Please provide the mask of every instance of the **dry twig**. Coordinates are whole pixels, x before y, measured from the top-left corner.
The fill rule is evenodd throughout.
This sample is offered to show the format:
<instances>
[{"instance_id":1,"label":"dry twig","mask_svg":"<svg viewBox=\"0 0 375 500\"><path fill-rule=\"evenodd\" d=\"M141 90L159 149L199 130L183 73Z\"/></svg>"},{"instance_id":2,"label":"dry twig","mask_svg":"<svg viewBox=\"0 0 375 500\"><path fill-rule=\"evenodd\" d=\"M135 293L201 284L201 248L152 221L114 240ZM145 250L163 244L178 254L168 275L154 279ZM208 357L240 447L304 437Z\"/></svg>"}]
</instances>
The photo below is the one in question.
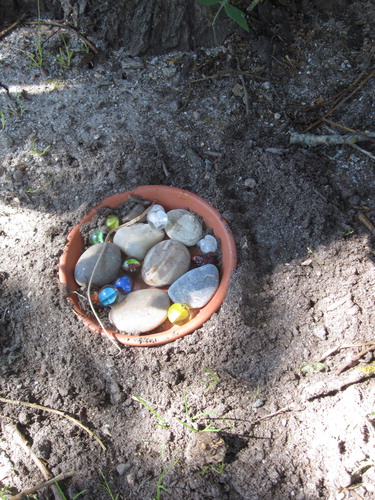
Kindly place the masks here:
<instances>
[{"instance_id":1,"label":"dry twig","mask_svg":"<svg viewBox=\"0 0 375 500\"><path fill-rule=\"evenodd\" d=\"M5 428L11 435L11 436L15 441L32 460L38 468L42 474L45 480L51 479L52 475L51 473L40 459L36 455L32 450L29 445L26 439L18 429L12 424L8 423ZM55 500L64 500L62 496L54 483L53 485L52 483L51 488L53 492Z\"/></svg>"},{"instance_id":2,"label":"dry twig","mask_svg":"<svg viewBox=\"0 0 375 500\"><path fill-rule=\"evenodd\" d=\"M21 15L18 20L17 20L9 26L0 32L0 39L2 38L8 34L13 30L20 24L29 16L27 15L29 14L25 13Z\"/></svg>"},{"instance_id":3,"label":"dry twig","mask_svg":"<svg viewBox=\"0 0 375 500\"><path fill-rule=\"evenodd\" d=\"M56 21L45 21L40 20L36 21L29 21L23 24L28 26L41 25L53 26L72 31L87 44L87 45L95 55L99 54L99 51L93 43L86 37L70 24L63 23Z\"/></svg>"},{"instance_id":4,"label":"dry twig","mask_svg":"<svg viewBox=\"0 0 375 500\"><path fill-rule=\"evenodd\" d=\"M362 357L368 353L373 351L374 349L375 351L375 341L371 346L364 349L359 353L351 358L351 360L342 365L336 373L340 374L346 370L357 365Z\"/></svg>"},{"instance_id":5,"label":"dry twig","mask_svg":"<svg viewBox=\"0 0 375 500\"><path fill-rule=\"evenodd\" d=\"M106 450L106 446L104 444L96 434L87 427L83 425L80 421L63 412L64 411L54 409L36 404L22 401L18 400L14 400L0 397L0 402L7 403L24 406L41 410L60 415L69 420L89 434L92 437L99 443L103 450Z\"/></svg>"},{"instance_id":6,"label":"dry twig","mask_svg":"<svg viewBox=\"0 0 375 500\"><path fill-rule=\"evenodd\" d=\"M65 479L74 475L74 472L69 472L67 473L63 473L51 478L46 481L42 483L38 483L38 484L28 489L24 490L16 495L12 496L7 500L22 500L27 496L32 494L39 490L54 484L56 482L61 481Z\"/></svg>"}]
</instances>

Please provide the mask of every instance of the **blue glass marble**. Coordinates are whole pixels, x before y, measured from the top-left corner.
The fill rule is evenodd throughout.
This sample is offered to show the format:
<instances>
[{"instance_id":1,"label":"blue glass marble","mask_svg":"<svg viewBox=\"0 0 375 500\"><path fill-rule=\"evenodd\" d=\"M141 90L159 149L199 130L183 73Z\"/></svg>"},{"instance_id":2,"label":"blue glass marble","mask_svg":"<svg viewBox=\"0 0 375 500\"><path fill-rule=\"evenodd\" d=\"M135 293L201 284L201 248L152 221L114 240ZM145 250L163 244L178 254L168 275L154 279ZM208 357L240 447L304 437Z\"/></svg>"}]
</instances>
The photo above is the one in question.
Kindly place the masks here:
<instances>
[{"instance_id":1,"label":"blue glass marble","mask_svg":"<svg viewBox=\"0 0 375 500\"><path fill-rule=\"evenodd\" d=\"M119 278L118 278L114 284L115 287L123 292L127 294L131 291L133 286L133 282L131 278L128 276L123 276Z\"/></svg>"},{"instance_id":2,"label":"blue glass marble","mask_svg":"<svg viewBox=\"0 0 375 500\"><path fill-rule=\"evenodd\" d=\"M99 292L98 296L100 304L104 306L109 306L115 303L120 293L114 286L109 285L104 287L99 291Z\"/></svg>"}]
</instances>

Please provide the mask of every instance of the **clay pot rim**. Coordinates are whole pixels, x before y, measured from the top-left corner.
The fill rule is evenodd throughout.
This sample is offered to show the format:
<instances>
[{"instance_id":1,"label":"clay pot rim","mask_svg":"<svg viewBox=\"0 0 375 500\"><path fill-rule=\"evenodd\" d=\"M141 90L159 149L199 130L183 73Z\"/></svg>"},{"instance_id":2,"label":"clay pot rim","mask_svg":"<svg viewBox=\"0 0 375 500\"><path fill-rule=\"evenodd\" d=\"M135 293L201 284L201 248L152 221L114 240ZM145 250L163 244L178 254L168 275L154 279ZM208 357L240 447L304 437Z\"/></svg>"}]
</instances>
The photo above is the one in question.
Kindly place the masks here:
<instances>
[{"instance_id":1,"label":"clay pot rim","mask_svg":"<svg viewBox=\"0 0 375 500\"><path fill-rule=\"evenodd\" d=\"M68 234L67 242L59 263L59 281L68 287L68 299L71 303L76 314L86 327L95 332L105 334L94 318L87 315L79 306L78 298L75 292L79 287L74 279L74 267L84 248L84 242L80 232L81 227L93 217L99 209L106 206L114 208L127 200L129 196L141 196L146 199L153 200L165 206L167 210L174 208L186 208L197 213L204 219L206 226L212 229L215 236L220 239L222 255L221 278L219 286L214 295L207 305L200 309L198 314L187 323L181 326L175 326L165 331L137 336L123 334L108 328L109 333L120 343L128 346L143 347L152 347L167 343L182 337L198 329L218 310L226 295L229 286L230 278L237 264L237 255L235 242L227 221L222 217L218 211L201 197L186 190L174 187L159 185L138 186L138 188L113 195L103 200L88 213Z\"/></svg>"}]
</instances>

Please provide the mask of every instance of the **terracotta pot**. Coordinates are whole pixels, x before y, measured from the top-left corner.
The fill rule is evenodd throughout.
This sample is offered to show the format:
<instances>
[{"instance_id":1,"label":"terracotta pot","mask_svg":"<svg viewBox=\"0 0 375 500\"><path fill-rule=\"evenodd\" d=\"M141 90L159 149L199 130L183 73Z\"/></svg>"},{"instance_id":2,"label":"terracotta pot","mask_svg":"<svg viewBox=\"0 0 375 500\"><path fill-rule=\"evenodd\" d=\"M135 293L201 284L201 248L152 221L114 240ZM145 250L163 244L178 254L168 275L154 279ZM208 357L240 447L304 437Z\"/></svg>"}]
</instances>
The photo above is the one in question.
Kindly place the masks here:
<instances>
[{"instance_id":1,"label":"terracotta pot","mask_svg":"<svg viewBox=\"0 0 375 500\"><path fill-rule=\"evenodd\" d=\"M73 308L86 327L95 332L104 333L94 317L81 310L76 292L79 287L75 281L74 276L75 266L84 249L84 242L80 232L81 226L89 221L95 214L97 210L105 206L114 208L127 200L129 196L140 196L148 200L154 200L169 210L177 208L186 208L200 215L204 220L207 227L212 229L215 236L221 241L222 262L220 270L220 284L215 294L208 304L197 312L195 316L182 326L171 325L165 324L154 333L145 334L138 336L122 334L112 329L107 329L120 343L130 346L154 346L170 342L194 331L209 319L214 312L218 310L224 299L228 288L231 275L236 266L237 260L236 248L233 236L227 223L214 208L200 197L185 190L173 187L154 185L141 186L133 190L114 195L104 200L87 214L77 226L69 233L67 241L59 266L59 278L62 283L67 285L68 291L68 299L72 304Z\"/></svg>"}]
</instances>

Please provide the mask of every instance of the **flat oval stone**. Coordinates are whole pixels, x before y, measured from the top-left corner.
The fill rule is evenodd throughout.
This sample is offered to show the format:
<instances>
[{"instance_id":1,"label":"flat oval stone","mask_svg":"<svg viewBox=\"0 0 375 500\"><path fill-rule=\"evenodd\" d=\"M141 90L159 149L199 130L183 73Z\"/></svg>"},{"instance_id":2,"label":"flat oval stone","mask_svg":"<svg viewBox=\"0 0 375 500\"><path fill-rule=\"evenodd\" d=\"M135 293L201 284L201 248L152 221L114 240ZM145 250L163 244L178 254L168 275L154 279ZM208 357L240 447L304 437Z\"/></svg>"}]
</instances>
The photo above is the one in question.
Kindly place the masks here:
<instances>
[{"instance_id":1,"label":"flat oval stone","mask_svg":"<svg viewBox=\"0 0 375 500\"><path fill-rule=\"evenodd\" d=\"M111 282L116 278L121 266L122 259L120 248L111 243L107 243L106 247L98 265L92 280L92 285L99 287ZM88 285L92 272L97 261L105 244L103 243L99 243L91 246L83 253L76 264L74 274L76 282L81 286Z\"/></svg>"},{"instance_id":2,"label":"flat oval stone","mask_svg":"<svg viewBox=\"0 0 375 500\"><path fill-rule=\"evenodd\" d=\"M137 259L142 260L150 249L153 246L164 238L164 231L151 228L150 224L138 223L120 229L114 234L113 243L119 247L124 253L130 257L133 257Z\"/></svg>"},{"instance_id":3,"label":"flat oval stone","mask_svg":"<svg viewBox=\"0 0 375 500\"><path fill-rule=\"evenodd\" d=\"M196 215L189 211L184 209L175 209L167 212L168 219L168 223L165 229L165 231L169 238L179 241L187 246L193 246L202 238L203 232L202 224Z\"/></svg>"},{"instance_id":4,"label":"flat oval stone","mask_svg":"<svg viewBox=\"0 0 375 500\"><path fill-rule=\"evenodd\" d=\"M190 266L190 254L186 246L178 241L172 240L167 240L158 243L148 252L144 260L142 268L142 279L147 285L159 287L171 284L188 270Z\"/></svg>"},{"instance_id":5,"label":"flat oval stone","mask_svg":"<svg viewBox=\"0 0 375 500\"><path fill-rule=\"evenodd\" d=\"M109 314L109 319L114 326L120 331L133 335L137 335L148 332L159 326L166 320L170 301L167 293L158 289L143 289L129 293L123 301L112 308Z\"/></svg>"},{"instance_id":6,"label":"flat oval stone","mask_svg":"<svg viewBox=\"0 0 375 500\"><path fill-rule=\"evenodd\" d=\"M209 302L215 293L219 285L219 272L217 267L212 264L207 264L187 272L178 279L169 287L168 293L172 302L179 303L184 303L193 308L202 308Z\"/></svg>"}]
</instances>

